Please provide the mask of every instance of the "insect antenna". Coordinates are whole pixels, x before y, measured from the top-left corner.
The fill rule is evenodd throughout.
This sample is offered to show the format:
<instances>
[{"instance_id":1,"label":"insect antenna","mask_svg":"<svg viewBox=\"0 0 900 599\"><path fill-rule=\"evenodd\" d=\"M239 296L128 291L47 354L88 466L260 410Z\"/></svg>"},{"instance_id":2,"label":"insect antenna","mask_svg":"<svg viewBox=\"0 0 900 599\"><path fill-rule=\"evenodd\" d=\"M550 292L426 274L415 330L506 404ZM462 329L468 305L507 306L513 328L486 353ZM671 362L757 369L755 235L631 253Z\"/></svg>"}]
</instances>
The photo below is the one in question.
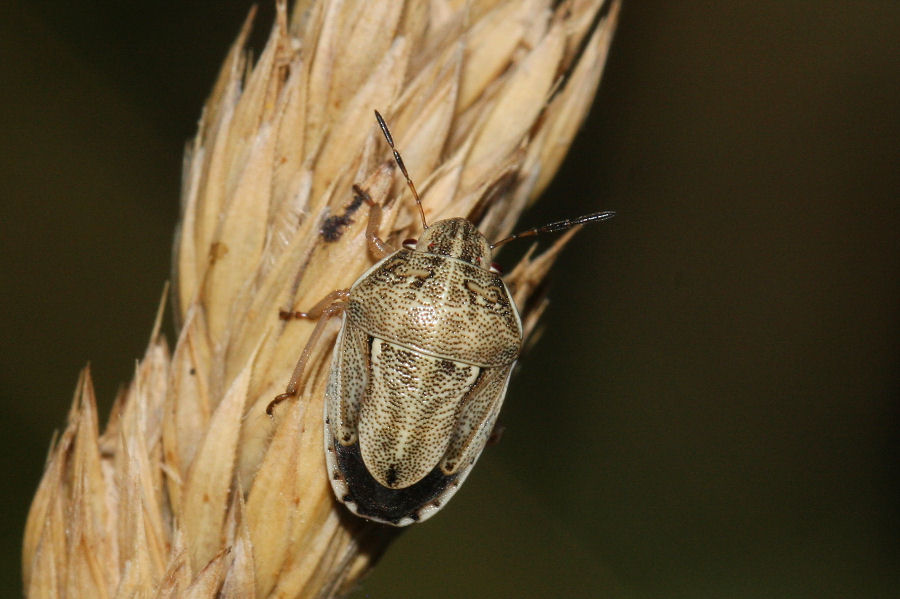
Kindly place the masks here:
<instances>
[{"instance_id":1,"label":"insect antenna","mask_svg":"<svg viewBox=\"0 0 900 599\"><path fill-rule=\"evenodd\" d=\"M381 114L375 109L375 116L384 136L391 148L396 162L401 170L414 197L422 220L423 229L427 229L428 227L425 217L424 210L419 196L406 168L401 156L396 148L391 134Z\"/></svg>"},{"instance_id":2,"label":"insect antenna","mask_svg":"<svg viewBox=\"0 0 900 599\"><path fill-rule=\"evenodd\" d=\"M492 250L509 242L521 238L530 237L545 233L561 232L581 224L596 222L607 220L615 216L615 211L604 211L593 213L570 219L555 222L517 233L491 244Z\"/></svg>"}]
</instances>

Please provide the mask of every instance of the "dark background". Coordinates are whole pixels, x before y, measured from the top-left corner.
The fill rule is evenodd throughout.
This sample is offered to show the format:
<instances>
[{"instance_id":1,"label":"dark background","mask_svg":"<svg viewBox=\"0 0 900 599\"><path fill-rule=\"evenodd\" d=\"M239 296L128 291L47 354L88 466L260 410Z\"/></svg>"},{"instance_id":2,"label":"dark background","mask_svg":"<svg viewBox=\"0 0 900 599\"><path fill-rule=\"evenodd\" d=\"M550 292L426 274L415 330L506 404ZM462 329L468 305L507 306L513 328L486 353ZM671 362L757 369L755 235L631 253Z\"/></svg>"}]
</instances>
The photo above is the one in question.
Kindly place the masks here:
<instances>
[{"instance_id":1,"label":"dark background","mask_svg":"<svg viewBox=\"0 0 900 599\"><path fill-rule=\"evenodd\" d=\"M528 225L598 209L616 208L618 218L579 234L557 268L542 340L523 360L506 399L504 441L486 453L464 488L440 515L403 535L354 597L895 597L900 579L900 493L898 483L900 272L900 3L893 0L732 2L627 1L598 100L561 176L526 219ZM5 1L0 9L2 344L0 367L4 430L0 452L5 491L0 499L0 597L20 594L19 555L23 523L53 430L63 425L79 369L90 359L105 414L118 385L127 381L146 343L168 267L178 203L181 155L219 66L247 11L246 2ZM256 41L268 32L273 6L263 0Z\"/></svg>"}]
</instances>

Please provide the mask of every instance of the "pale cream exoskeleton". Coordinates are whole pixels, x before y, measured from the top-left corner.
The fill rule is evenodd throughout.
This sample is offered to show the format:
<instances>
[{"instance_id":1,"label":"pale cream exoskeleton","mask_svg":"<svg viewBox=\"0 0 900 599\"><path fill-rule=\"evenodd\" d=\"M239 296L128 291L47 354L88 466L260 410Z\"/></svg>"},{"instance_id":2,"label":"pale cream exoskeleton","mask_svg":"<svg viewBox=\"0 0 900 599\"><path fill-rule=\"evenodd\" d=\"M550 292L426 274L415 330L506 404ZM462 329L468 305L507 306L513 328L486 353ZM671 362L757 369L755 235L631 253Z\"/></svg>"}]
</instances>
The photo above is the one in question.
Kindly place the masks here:
<instances>
[{"instance_id":1,"label":"pale cream exoskeleton","mask_svg":"<svg viewBox=\"0 0 900 599\"><path fill-rule=\"evenodd\" d=\"M522 324L516 306L498 270L491 263L493 249L512 240L611 218L613 212L600 212L531 229L492 244L465 218L450 218L427 225L422 204L382 116L376 111L376 118L415 199L424 229L419 241L409 240L396 252L378 236L382 208L357 186L354 191L370 206L366 236L370 252L379 260L348 289L333 291L308 312L281 312L281 317L320 319L299 359L286 390L267 406L269 415L279 402L295 396L313 345L321 335L328 317L342 315L343 322L333 351L325 401L325 453L329 476L336 496L357 516L399 527L424 520L440 509L462 484L487 443L504 400L510 375L522 347Z\"/></svg>"}]
</instances>

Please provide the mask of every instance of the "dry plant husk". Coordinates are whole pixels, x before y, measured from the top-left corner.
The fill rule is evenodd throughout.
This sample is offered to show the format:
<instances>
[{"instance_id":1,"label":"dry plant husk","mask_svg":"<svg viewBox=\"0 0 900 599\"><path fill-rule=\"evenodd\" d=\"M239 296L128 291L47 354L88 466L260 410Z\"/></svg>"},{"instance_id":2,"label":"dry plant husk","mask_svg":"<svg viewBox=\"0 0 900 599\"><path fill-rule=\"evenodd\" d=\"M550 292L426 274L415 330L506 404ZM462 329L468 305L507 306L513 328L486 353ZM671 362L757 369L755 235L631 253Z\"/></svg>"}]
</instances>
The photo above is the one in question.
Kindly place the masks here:
<instances>
[{"instance_id":1,"label":"dry plant husk","mask_svg":"<svg viewBox=\"0 0 900 599\"><path fill-rule=\"evenodd\" d=\"M314 323L278 320L279 308L308 308L332 290L349 286L372 262L364 240L367 207L354 207L351 186L357 183L385 206L381 235L394 245L421 232L417 212L373 118L373 108L383 113L422 196L428 221L460 215L472 219L490 240L508 235L521 212L551 180L590 106L603 68L620 6L600 0L554 3L547 0L440 0L422 2L300 1L291 14L281 1L267 44L254 62L245 47L253 13L228 54L184 160L182 215L174 251L173 303L179 333L172 352L157 326L131 383L118 395L105 429L101 432L89 370L80 376L66 429L55 439L28 518L22 557L27 597L312 597L341 595L373 564L396 530L354 517L333 498L325 470L322 443L323 398L332 344L340 323L335 319L313 353L298 399L278 408L274 419L265 416L265 405L282 390ZM529 333L544 307L540 286L569 233L538 256L532 248L506 278Z\"/></svg>"}]
</instances>

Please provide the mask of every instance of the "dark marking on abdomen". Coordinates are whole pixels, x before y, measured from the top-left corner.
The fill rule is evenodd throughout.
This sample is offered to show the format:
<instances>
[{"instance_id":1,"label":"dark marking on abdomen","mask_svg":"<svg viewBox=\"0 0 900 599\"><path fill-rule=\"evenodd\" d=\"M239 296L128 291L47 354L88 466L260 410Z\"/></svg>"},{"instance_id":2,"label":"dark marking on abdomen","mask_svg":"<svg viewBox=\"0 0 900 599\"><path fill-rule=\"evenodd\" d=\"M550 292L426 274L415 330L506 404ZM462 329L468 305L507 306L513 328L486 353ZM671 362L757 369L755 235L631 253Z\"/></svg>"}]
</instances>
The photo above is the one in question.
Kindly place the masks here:
<instances>
[{"instance_id":1,"label":"dark marking on abdomen","mask_svg":"<svg viewBox=\"0 0 900 599\"><path fill-rule=\"evenodd\" d=\"M396 524L406 517L416 520L420 520L419 511L435 501L456 479L457 475L444 475L439 465L417 483L402 489L391 489L378 483L368 471L362 459L358 442L350 446L343 446L332 440L339 468L350 491L343 501L355 503L358 515L386 521ZM389 483L391 471L387 473Z\"/></svg>"}]
</instances>

